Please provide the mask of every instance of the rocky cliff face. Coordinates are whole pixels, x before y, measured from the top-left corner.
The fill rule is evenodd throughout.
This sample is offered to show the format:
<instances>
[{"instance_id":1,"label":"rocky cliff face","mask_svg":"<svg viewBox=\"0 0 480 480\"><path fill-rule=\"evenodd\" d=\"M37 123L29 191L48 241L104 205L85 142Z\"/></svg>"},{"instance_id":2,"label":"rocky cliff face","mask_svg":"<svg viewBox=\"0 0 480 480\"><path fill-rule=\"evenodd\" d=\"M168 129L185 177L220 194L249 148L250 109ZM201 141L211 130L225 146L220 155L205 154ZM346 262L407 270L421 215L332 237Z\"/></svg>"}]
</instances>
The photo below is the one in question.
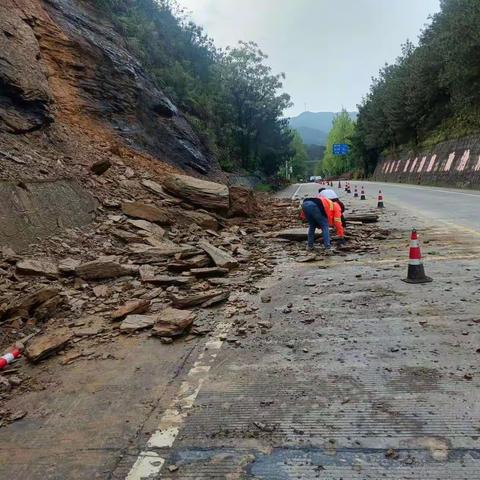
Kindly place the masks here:
<instances>
[{"instance_id":1,"label":"rocky cliff face","mask_svg":"<svg viewBox=\"0 0 480 480\"><path fill-rule=\"evenodd\" d=\"M136 59L128 52L123 40L90 3L79 0L2 0L0 7L0 178L19 174L19 169L32 176L39 177L62 173L68 175L69 165L73 168L105 156L117 156L123 161L151 165L158 173L160 161L186 171L221 179L220 169L182 114L148 77ZM57 169L60 161L63 171Z\"/></svg>"}]
</instances>

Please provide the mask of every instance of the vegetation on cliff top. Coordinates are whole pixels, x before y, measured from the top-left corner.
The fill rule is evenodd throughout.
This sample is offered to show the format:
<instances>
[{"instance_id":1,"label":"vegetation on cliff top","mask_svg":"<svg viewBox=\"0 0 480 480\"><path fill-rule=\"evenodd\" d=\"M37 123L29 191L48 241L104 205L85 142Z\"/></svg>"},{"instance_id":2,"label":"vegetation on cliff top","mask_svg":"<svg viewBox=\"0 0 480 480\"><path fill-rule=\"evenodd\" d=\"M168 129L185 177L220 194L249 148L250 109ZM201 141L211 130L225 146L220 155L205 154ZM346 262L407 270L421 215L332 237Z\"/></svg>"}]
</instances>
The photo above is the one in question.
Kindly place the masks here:
<instances>
[{"instance_id":1,"label":"vegetation on cliff top","mask_svg":"<svg viewBox=\"0 0 480 480\"><path fill-rule=\"evenodd\" d=\"M320 170L326 174L338 174L354 170L368 174L373 173L380 154L405 148L421 148L446 140L479 132L480 126L480 0L441 0L441 11L432 17L431 22L421 33L417 47L407 41L402 48L402 53L394 64L384 66L373 80L370 90L361 103L355 129L346 136L339 131L331 133L334 141L342 139L352 147L348 157L332 157L329 145Z\"/></svg>"},{"instance_id":2,"label":"vegetation on cliff top","mask_svg":"<svg viewBox=\"0 0 480 480\"><path fill-rule=\"evenodd\" d=\"M240 168L250 171L260 170L268 176L277 173L281 165L295 154L295 146L287 120L282 117L284 111L290 104L290 97L281 91L284 74L274 74L265 63L266 56L253 42L240 42L235 48L218 49L200 27L189 20L173 0L89 0L102 8L122 34L131 50L159 86L182 110L196 128L205 144L214 152L225 170Z\"/></svg>"}]
</instances>

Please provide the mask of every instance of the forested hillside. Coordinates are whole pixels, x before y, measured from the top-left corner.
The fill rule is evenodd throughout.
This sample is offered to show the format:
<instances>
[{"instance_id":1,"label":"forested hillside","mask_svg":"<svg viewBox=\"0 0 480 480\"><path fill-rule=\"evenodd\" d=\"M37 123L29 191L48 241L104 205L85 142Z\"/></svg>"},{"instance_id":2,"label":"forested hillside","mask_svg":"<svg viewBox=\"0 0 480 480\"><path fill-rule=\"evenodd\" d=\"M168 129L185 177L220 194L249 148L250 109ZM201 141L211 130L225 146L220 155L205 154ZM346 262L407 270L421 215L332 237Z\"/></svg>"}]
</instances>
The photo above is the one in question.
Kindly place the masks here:
<instances>
[{"instance_id":1,"label":"forested hillside","mask_svg":"<svg viewBox=\"0 0 480 480\"><path fill-rule=\"evenodd\" d=\"M206 145L218 159L225 170L231 170L238 167L251 171L260 170L268 175L276 173L281 165L294 154L292 138L287 119L283 119L283 111L291 104L288 94L281 93L283 74L274 74L265 63L266 56L255 43L242 42L236 47L224 50L218 49L200 27L188 20L174 2L169 0L89 0L101 7L112 19L116 28L125 39L129 47L156 82L182 110L197 130Z\"/></svg>"},{"instance_id":2,"label":"forested hillside","mask_svg":"<svg viewBox=\"0 0 480 480\"><path fill-rule=\"evenodd\" d=\"M417 47L408 41L403 47L401 55L393 65L385 65L374 80L369 92L360 106L356 132L351 140L357 163L364 165L369 173L373 170L381 152L407 146L414 147L431 144L447 139L456 138L480 131L480 0L441 0L441 11L433 16L430 25L421 33Z\"/></svg>"},{"instance_id":3,"label":"forested hillside","mask_svg":"<svg viewBox=\"0 0 480 480\"><path fill-rule=\"evenodd\" d=\"M310 145L325 145L328 134L332 128L333 122L337 114L333 112L315 112L305 111L295 117L290 118L290 127L296 129L300 134L305 144ZM357 112L348 112L348 114L353 121L357 118Z\"/></svg>"}]
</instances>

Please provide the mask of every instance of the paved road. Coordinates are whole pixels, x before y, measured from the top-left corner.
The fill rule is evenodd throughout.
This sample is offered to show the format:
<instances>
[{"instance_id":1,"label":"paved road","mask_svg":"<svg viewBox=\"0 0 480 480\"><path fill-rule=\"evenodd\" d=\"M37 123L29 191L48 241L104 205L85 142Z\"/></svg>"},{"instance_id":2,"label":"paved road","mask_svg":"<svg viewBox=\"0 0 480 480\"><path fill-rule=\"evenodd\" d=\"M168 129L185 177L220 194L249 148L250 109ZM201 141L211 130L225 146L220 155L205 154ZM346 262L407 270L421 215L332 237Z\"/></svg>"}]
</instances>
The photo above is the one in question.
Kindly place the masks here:
<instances>
[{"instance_id":1,"label":"paved road","mask_svg":"<svg viewBox=\"0 0 480 480\"><path fill-rule=\"evenodd\" d=\"M472 230L480 235L480 191L472 191L412 185L372 182L351 182L352 186L356 186L360 189L364 185L367 198L372 199L376 198L381 188L386 206L398 206L406 208L422 216L452 224L466 232ZM297 184L291 186L283 192L281 196L291 196L295 195L300 198L306 195L313 195L317 190L319 185L315 183ZM344 192L340 191L341 196L348 195ZM334 188L337 189L337 181Z\"/></svg>"},{"instance_id":2,"label":"paved road","mask_svg":"<svg viewBox=\"0 0 480 480\"><path fill-rule=\"evenodd\" d=\"M37 391L18 397L12 409L29 411L26 418L0 429L0 478L20 478L28 480L286 480L478 480L480 468L480 374L478 349L480 345L480 236L460 227L449 226L423 216L393 206L393 193L384 188L390 199L378 225L393 232L387 240L380 241L378 253L352 252L345 256L321 257L313 263L296 262L304 250L303 242L295 246L271 241L269 254L278 263L274 273L257 285L259 294L236 291L234 301L214 313L215 329L208 338L195 345L179 341L161 351L153 339L142 337L123 338L120 344L98 343L102 355L106 349L117 358L62 367L59 380L45 382L51 363L36 372ZM399 281L405 275L409 227L412 220L422 229L427 272L435 282L414 286ZM377 184L367 185L367 202L347 198L348 210L364 206L374 209ZM319 186L314 184L300 187L300 195L312 195ZM299 185L290 187L283 195L292 197ZM434 211L441 216L442 205Z\"/></svg>"},{"instance_id":3,"label":"paved road","mask_svg":"<svg viewBox=\"0 0 480 480\"><path fill-rule=\"evenodd\" d=\"M233 319L225 318L181 386L179 397L160 419L159 434L145 446L134 443L128 453L126 467L131 469L127 480L141 480L152 464L164 465L162 471L147 478L170 480L312 480L317 479L340 480L477 480L480 469L480 407L477 399L480 386L480 371L478 367L479 320L480 239L458 229L435 223L425 216L414 219L428 241L425 247L427 273L435 279L427 285L410 285L399 281L405 274L411 212L393 207L384 210L380 225L393 231L375 254L352 253L345 257L333 257L309 264L298 263L286 253L289 246L271 249L278 263L275 273L257 285L268 299L265 304L258 295L246 296L246 309L238 305ZM374 199L363 202L348 198L348 210L361 206L374 207ZM110 478L125 480L125 470L118 468ZM318 186L312 184L299 193L312 194ZM268 326L256 334L250 327L261 324ZM283 194L288 197L294 195L297 185ZM179 434L171 441L172 429ZM296 251L303 254L303 242ZM132 469L130 462L138 456Z\"/></svg>"}]
</instances>

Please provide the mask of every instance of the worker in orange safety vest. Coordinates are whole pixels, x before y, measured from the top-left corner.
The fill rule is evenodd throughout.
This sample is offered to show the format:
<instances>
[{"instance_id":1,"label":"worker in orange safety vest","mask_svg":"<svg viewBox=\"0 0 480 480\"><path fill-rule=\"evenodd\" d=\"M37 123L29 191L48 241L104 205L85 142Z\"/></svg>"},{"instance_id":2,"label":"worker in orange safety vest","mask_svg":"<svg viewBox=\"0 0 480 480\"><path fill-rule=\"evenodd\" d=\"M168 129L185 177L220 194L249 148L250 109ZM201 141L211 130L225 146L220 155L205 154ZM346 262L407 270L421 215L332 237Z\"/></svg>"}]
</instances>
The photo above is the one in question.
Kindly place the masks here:
<instances>
[{"instance_id":1,"label":"worker in orange safety vest","mask_svg":"<svg viewBox=\"0 0 480 480\"><path fill-rule=\"evenodd\" d=\"M307 250L313 250L316 228L321 228L323 238L323 242L326 252L331 253L331 245L329 227L334 226L341 243L345 243L344 236L344 231L341 218L342 214L340 205L324 197L318 196L310 198L303 199L301 218L307 220L309 224L308 235Z\"/></svg>"}]
</instances>

